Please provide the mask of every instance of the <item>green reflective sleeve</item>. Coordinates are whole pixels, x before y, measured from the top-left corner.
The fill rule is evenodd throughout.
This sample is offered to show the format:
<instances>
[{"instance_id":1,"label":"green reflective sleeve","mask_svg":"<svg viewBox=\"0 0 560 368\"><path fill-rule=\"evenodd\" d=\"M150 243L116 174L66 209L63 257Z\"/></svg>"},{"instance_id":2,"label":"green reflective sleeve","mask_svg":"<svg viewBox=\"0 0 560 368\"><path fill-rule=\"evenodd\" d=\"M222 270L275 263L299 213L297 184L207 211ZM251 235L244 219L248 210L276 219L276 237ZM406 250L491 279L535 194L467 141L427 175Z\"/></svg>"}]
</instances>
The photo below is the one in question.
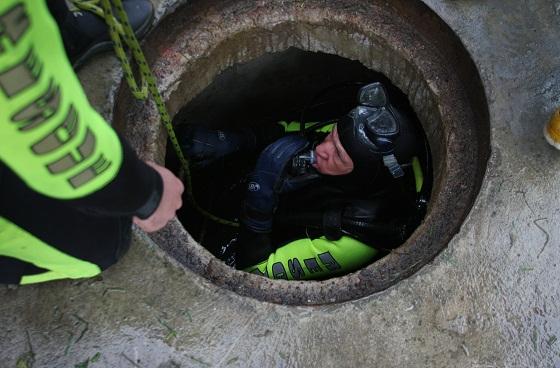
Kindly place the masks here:
<instances>
[{"instance_id":1,"label":"green reflective sleeve","mask_svg":"<svg viewBox=\"0 0 560 368\"><path fill-rule=\"evenodd\" d=\"M300 122L296 121L286 122L288 121L279 121L281 122L277 122L285 129L283 130L287 133L294 132L299 132L301 128L301 126ZM327 133L331 132L334 126L334 124L329 124L324 126L323 126L316 130L318 132L323 132ZM316 122L307 122L306 121L305 126L306 129L316 124Z\"/></svg>"},{"instance_id":2,"label":"green reflective sleeve","mask_svg":"<svg viewBox=\"0 0 560 368\"><path fill-rule=\"evenodd\" d=\"M323 237L312 240L308 238L296 240L279 248L269 256L267 260L255 266L249 267L245 271L276 279L285 279L292 280L325 278L354 271L372 261L379 252L375 249L351 237L344 236L336 241L331 241Z\"/></svg>"},{"instance_id":3,"label":"green reflective sleeve","mask_svg":"<svg viewBox=\"0 0 560 368\"><path fill-rule=\"evenodd\" d=\"M66 56L57 27L43 0L1 0L0 5L0 159L24 180L27 185L42 194L59 199L72 199L84 197L106 186L118 174L122 161L122 147L116 133L90 105Z\"/></svg>"}]
</instances>

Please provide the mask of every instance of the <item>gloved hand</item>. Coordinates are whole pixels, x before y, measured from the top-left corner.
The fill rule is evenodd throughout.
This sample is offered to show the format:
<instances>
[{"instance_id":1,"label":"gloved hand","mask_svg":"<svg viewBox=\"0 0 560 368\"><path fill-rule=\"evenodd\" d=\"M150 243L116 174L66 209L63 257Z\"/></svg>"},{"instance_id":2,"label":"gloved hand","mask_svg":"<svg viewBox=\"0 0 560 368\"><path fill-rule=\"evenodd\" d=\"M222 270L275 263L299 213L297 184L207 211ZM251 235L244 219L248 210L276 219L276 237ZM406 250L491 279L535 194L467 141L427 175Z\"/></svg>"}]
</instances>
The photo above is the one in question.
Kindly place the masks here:
<instances>
[{"instance_id":1,"label":"gloved hand","mask_svg":"<svg viewBox=\"0 0 560 368\"><path fill-rule=\"evenodd\" d=\"M267 259L274 250L271 244L269 234L259 233L252 232L242 225L239 232L226 244L221 247L218 251L217 257L229 266L235 268L242 270L243 269L259 263Z\"/></svg>"},{"instance_id":2,"label":"gloved hand","mask_svg":"<svg viewBox=\"0 0 560 368\"><path fill-rule=\"evenodd\" d=\"M287 167L293 157L307 147L309 143L304 137L292 134L283 137L268 146L260 155L254 171L248 176L248 185L245 199L242 210L241 221L249 230L259 233L267 233L271 231L273 215L278 203L278 194L282 192L286 176L285 177Z\"/></svg>"},{"instance_id":3,"label":"gloved hand","mask_svg":"<svg viewBox=\"0 0 560 368\"><path fill-rule=\"evenodd\" d=\"M249 130L237 132L220 130L213 130L200 125L192 125L188 124L177 127L177 133L178 139L184 154L189 158L194 165L201 167L207 166L214 161L230 154L241 150L254 148L255 144L255 137Z\"/></svg>"}]
</instances>

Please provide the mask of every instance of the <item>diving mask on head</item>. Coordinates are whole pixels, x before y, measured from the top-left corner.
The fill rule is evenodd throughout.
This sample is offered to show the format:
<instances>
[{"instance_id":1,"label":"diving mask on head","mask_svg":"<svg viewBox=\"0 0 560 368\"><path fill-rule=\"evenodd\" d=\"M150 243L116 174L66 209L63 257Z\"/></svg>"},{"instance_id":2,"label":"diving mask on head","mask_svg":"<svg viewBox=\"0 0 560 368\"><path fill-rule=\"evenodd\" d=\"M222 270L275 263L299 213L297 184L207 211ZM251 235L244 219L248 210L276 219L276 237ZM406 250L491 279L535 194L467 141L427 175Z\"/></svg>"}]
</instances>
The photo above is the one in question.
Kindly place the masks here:
<instances>
[{"instance_id":1,"label":"diving mask on head","mask_svg":"<svg viewBox=\"0 0 560 368\"><path fill-rule=\"evenodd\" d=\"M362 87L358 93L359 105L353 109L344 117L340 119L337 125L338 134L342 145L354 162L355 167L372 170L377 170L382 163L387 167L394 178L402 177L405 174L394 153L395 144L400 132L400 115L390 103L384 86L379 81Z\"/></svg>"}]
</instances>

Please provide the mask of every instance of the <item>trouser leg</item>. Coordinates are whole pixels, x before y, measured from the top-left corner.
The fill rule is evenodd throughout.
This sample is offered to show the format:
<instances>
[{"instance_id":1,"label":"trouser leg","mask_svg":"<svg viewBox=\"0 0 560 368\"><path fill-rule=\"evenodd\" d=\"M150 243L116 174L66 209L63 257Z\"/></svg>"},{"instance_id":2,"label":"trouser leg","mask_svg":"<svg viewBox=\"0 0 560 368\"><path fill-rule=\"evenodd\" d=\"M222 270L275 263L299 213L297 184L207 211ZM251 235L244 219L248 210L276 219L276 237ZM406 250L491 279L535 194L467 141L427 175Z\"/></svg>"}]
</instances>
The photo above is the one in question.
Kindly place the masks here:
<instances>
[{"instance_id":1,"label":"trouser leg","mask_svg":"<svg viewBox=\"0 0 560 368\"><path fill-rule=\"evenodd\" d=\"M114 264L127 250L130 242L131 222L131 217L106 217L84 212L70 206L66 202L43 196L31 190L9 169L0 165L0 216L27 234L32 234L39 242L43 243L72 258L96 265L102 270ZM29 252L24 261L8 251L0 253L0 282L11 283L26 275L38 274L45 271L45 267L40 267L37 262L29 261ZM10 250L10 240L3 239L3 243L0 247ZM58 263L65 262L66 257L60 257ZM32 238L29 243L34 243ZM92 276L88 274L83 277Z\"/></svg>"},{"instance_id":2,"label":"trouser leg","mask_svg":"<svg viewBox=\"0 0 560 368\"><path fill-rule=\"evenodd\" d=\"M47 272L47 270L37 267L30 263L25 262L11 257L0 256L0 283L14 284L18 284L21 282L21 278L27 275L35 275Z\"/></svg>"}]
</instances>

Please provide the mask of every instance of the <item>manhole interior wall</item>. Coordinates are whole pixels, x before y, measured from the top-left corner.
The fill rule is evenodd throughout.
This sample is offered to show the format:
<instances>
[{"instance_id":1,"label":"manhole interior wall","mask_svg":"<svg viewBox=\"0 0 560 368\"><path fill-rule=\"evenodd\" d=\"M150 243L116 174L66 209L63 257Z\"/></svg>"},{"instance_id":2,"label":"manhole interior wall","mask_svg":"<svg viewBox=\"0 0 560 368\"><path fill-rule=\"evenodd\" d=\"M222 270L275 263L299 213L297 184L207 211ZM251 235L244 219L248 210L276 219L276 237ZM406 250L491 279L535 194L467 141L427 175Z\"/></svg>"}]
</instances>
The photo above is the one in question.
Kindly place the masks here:
<instances>
[{"instance_id":1,"label":"manhole interior wall","mask_svg":"<svg viewBox=\"0 0 560 368\"><path fill-rule=\"evenodd\" d=\"M427 135L432 155L434 182L428 212L423 222L404 244L380 260L354 273L323 281L294 281L272 280L232 269L214 257L203 247L195 242L177 220L151 237L169 256L218 285L258 299L285 304L316 304L346 301L380 291L411 275L435 257L458 231L474 202L483 178L489 153L489 122L484 90L475 66L468 53L448 26L420 1L401 0L389 2L336 0L330 1L200 1L191 2L164 19L145 41L144 49L155 73L172 117L193 100L227 69L294 48L307 52L317 52L334 55L359 63L371 70L384 75L407 96ZM143 159L165 163L166 134L153 103L138 102L124 86L117 95L114 119L115 127L126 136Z\"/></svg>"}]
</instances>

